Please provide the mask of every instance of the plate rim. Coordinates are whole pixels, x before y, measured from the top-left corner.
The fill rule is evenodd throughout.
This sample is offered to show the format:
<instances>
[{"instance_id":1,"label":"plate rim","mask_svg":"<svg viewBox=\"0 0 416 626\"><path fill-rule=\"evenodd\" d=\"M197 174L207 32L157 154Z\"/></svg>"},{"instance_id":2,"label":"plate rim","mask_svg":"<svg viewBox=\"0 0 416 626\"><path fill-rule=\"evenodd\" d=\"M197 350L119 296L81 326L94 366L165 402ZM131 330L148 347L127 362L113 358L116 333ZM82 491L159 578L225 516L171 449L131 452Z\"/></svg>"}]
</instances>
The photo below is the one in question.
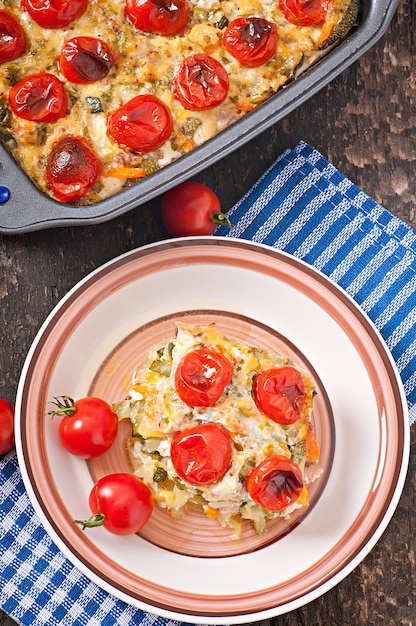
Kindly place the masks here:
<instances>
[{"instance_id":1,"label":"plate rim","mask_svg":"<svg viewBox=\"0 0 416 626\"><path fill-rule=\"evenodd\" d=\"M132 606L168 618L186 622L212 624L213 619L219 624L237 624L277 616L305 605L328 591L348 576L373 548L385 530L393 515L398 503L406 480L410 451L410 429L408 425L408 407L403 387L397 367L383 338L371 320L347 292L316 268L286 252L274 249L267 245L229 237L187 237L159 241L126 252L97 267L74 285L53 308L39 329L29 350L21 373L16 400L16 449L23 480L31 502L45 530L53 542L61 549L65 556L91 580L101 588ZM318 276L325 282L331 284L334 289L365 322L379 342L394 374L394 379L401 402L403 425L400 419L403 453L397 463L390 499L383 508L383 512L375 525L369 541L359 546L354 556L337 571L317 586L296 598L279 606L248 613L242 613L219 616L189 613L171 610L137 600L133 602L131 596L117 590L101 578L96 575L75 557L69 554L67 547L50 527L49 521L37 499L34 487L27 471L21 435L21 401L27 375L41 339L51 323L65 306L75 298L81 287L87 288L88 284L95 282L100 275L139 256L152 254L156 251L165 250L177 246L198 246L200 245L236 246L262 251L298 264L302 270Z\"/></svg>"}]
</instances>

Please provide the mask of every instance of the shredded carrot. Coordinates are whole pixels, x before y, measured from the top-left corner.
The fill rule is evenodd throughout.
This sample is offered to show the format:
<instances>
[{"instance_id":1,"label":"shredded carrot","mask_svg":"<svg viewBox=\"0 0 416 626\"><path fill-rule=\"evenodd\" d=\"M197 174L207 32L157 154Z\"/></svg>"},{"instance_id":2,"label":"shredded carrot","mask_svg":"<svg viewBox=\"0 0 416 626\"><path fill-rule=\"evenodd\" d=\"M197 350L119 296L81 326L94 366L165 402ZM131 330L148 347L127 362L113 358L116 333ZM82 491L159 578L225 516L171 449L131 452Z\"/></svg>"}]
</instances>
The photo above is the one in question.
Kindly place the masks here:
<instances>
[{"instance_id":1,"label":"shredded carrot","mask_svg":"<svg viewBox=\"0 0 416 626\"><path fill-rule=\"evenodd\" d=\"M205 508L205 512L206 516L210 519L215 519L219 514L219 509L214 508L208 505Z\"/></svg>"},{"instance_id":2,"label":"shredded carrot","mask_svg":"<svg viewBox=\"0 0 416 626\"><path fill-rule=\"evenodd\" d=\"M204 49L205 54L211 55L218 47L219 49L219 40L215 43L211 43L207 45Z\"/></svg>"},{"instance_id":3,"label":"shredded carrot","mask_svg":"<svg viewBox=\"0 0 416 626\"><path fill-rule=\"evenodd\" d=\"M194 146L194 142L190 139L186 139L183 143L182 145L182 149L184 153L187 153L193 150Z\"/></svg>"},{"instance_id":4,"label":"shredded carrot","mask_svg":"<svg viewBox=\"0 0 416 626\"><path fill-rule=\"evenodd\" d=\"M306 438L306 455L309 460L314 461L318 461L320 457L320 448L313 431L313 427L309 426Z\"/></svg>"},{"instance_id":5,"label":"shredded carrot","mask_svg":"<svg viewBox=\"0 0 416 626\"><path fill-rule=\"evenodd\" d=\"M304 485L301 492L301 493L299 497L296 502L298 503L296 504L307 506L309 505L309 496L307 488Z\"/></svg>"},{"instance_id":6,"label":"shredded carrot","mask_svg":"<svg viewBox=\"0 0 416 626\"><path fill-rule=\"evenodd\" d=\"M120 166L121 167L115 167L107 169L104 173L105 176L110 177L132 179L137 178L141 178L146 176L146 171L144 168L140 168Z\"/></svg>"},{"instance_id":7,"label":"shredded carrot","mask_svg":"<svg viewBox=\"0 0 416 626\"><path fill-rule=\"evenodd\" d=\"M334 25L334 24L329 21L323 27L317 42L317 44L319 44L326 40L330 35L333 29Z\"/></svg>"}]
</instances>

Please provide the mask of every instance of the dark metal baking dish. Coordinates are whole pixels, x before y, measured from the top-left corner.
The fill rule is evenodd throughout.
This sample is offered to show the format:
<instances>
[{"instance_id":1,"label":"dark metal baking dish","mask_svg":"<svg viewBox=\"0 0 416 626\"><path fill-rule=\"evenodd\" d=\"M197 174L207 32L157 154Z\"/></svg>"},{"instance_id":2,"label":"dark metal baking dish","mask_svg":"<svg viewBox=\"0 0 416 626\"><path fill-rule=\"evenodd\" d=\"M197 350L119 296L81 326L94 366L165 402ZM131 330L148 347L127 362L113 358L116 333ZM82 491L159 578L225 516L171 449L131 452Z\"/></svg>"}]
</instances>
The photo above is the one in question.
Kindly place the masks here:
<instances>
[{"instance_id":1,"label":"dark metal baking dish","mask_svg":"<svg viewBox=\"0 0 416 626\"><path fill-rule=\"evenodd\" d=\"M39 191L4 147L0 145L0 232L6 234L22 233L54 227L100 223L118 216L146 202L219 160L285 116L327 84L368 50L385 32L397 7L398 0L361 0L359 22L352 34L304 73L256 109L204 144L176 161L132 186L107 199L88 206L73 206L59 203ZM8 189L11 195L7 201Z\"/></svg>"}]
</instances>

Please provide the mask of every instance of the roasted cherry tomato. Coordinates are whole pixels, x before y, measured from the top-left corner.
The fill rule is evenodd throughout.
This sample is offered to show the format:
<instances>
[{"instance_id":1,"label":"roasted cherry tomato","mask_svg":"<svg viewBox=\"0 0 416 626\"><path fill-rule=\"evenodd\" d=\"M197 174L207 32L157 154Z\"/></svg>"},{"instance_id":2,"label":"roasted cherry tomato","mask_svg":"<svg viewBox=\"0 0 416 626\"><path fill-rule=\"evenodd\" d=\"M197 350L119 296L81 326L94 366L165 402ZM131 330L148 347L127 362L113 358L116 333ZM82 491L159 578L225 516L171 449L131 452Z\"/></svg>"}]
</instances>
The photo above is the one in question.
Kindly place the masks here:
<instances>
[{"instance_id":1,"label":"roasted cherry tomato","mask_svg":"<svg viewBox=\"0 0 416 626\"><path fill-rule=\"evenodd\" d=\"M227 72L223 65L218 61L212 57L206 54L193 54L182 61L175 79L175 95L184 108L191 110L203 110L212 108L222 103L227 98L229 87L229 80Z\"/></svg>"},{"instance_id":2,"label":"roasted cherry tomato","mask_svg":"<svg viewBox=\"0 0 416 626\"><path fill-rule=\"evenodd\" d=\"M128 535L136 533L146 524L150 517L153 509L153 503L150 490L139 478L132 474L116 473L105 476L97 481L90 492L89 501L89 507L93 514L88 520L74 520L78 524L82 525L83 529L93 527L102 526L112 533L118 535Z\"/></svg>"},{"instance_id":3,"label":"roasted cherry tomato","mask_svg":"<svg viewBox=\"0 0 416 626\"><path fill-rule=\"evenodd\" d=\"M255 502L265 509L272 511L279 511L294 503L299 497L303 489L303 478L300 469L289 459L280 455L275 455L266 458L262 461L252 470L247 478L247 488L250 495Z\"/></svg>"},{"instance_id":4,"label":"roasted cherry tomato","mask_svg":"<svg viewBox=\"0 0 416 626\"><path fill-rule=\"evenodd\" d=\"M146 153L157 149L168 140L172 132L172 118L169 110L163 102L153 95L138 95L129 101L109 116L107 123L108 132L112 139L122 146L126 147L136 153Z\"/></svg>"},{"instance_id":5,"label":"roasted cherry tomato","mask_svg":"<svg viewBox=\"0 0 416 626\"><path fill-rule=\"evenodd\" d=\"M298 370L291 366L282 366L263 371L255 377L253 384L253 394L255 402L260 411L275 422L285 425L294 423L300 416L305 402L304 387L304 382Z\"/></svg>"},{"instance_id":6,"label":"roasted cherry tomato","mask_svg":"<svg viewBox=\"0 0 416 626\"><path fill-rule=\"evenodd\" d=\"M14 434L14 407L6 400L0 397L0 456L10 451L14 446L15 439Z\"/></svg>"},{"instance_id":7,"label":"roasted cherry tomato","mask_svg":"<svg viewBox=\"0 0 416 626\"><path fill-rule=\"evenodd\" d=\"M110 405L102 399L94 397L82 398L76 401L67 396L55 398L53 403L57 408L49 412L49 415L62 417L59 427L59 437L62 444L67 451L74 455L85 459L98 457L106 452L114 442L118 429L118 418Z\"/></svg>"},{"instance_id":8,"label":"roasted cherry tomato","mask_svg":"<svg viewBox=\"0 0 416 626\"><path fill-rule=\"evenodd\" d=\"M21 56L25 52L26 46L26 37L23 29L17 20L10 14L4 11L0 10L0 64L11 61Z\"/></svg>"},{"instance_id":9,"label":"roasted cherry tomato","mask_svg":"<svg viewBox=\"0 0 416 626\"><path fill-rule=\"evenodd\" d=\"M249 67L258 67L262 65L272 58L276 51L278 40L277 28L274 24L262 18L254 17L247 18L238 18L230 22L224 32L222 40L224 48L244 66Z\"/></svg>"},{"instance_id":10,"label":"roasted cherry tomato","mask_svg":"<svg viewBox=\"0 0 416 626\"><path fill-rule=\"evenodd\" d=\"M12 110L18 117L35 122L51 123L55 122L66 115L68 106L68 100L64 85L55 75L48 73L40 73L27 76L19 81L11 87L9 94L9 102Z\"/></svg>"},{"instance_id":11,"label":"roasted cherry tomato","mask_svg":"<svg viewBox=\"0 0 416 626\"><path fill-rule=\"evenodd\" d=\"M184 356L178 365L175 374L175 386L178 394L182 401L191 407L207 407L215 405L220 398L225 388L232 378L233 372L232 366L228 359L221 353L215 350L208 348L200 348L191 351Z\"/></svg>"},{"instance_id":12,"label":"roasted cherry tomato","mask_svg":"<svg viewBox=\"0 0 416 626\"><path fill-rule=\"evenodd\" d=\"M189 181L185 181L164 194L162 201L162 220L166 229L174 237L187 236L208 235L212 234L216 226L221 224L231 226L228 217L221 210L219 198L210 188L200 183Z\"/></svg>"},{"instance_id":13,"label":"roasted cherry tomato","mask_svg":"<svg viewBox=\"0 0 416 626\"><path fill-rule=\"evenodd\" d=\"M84 36L80 36L66 41L61 51L59 61L60 69L65 78L71 82L81 84L93 82L103 79L108 73L116 61L116 56L106 43L96 38Z\"/></svg>"},{"instance_id":14,"label":"roasted cherry tomato","mask_svg":"<svg viewBox=\"0 0 416 626\"><path fill-rule=\"evenodd\" d=\"M57 140L53 145L46 164L46 180L54 196L61 202L72 202L82 197L95 186L102 172L102 164L85 139L80 137L68 135Z\"/></svg>"},{"instance_id":15,"label":"roasted cherry tomato","mask_svg":"<svg viewBox=\"0 0 416 626\"><path fill-rule=\"evenodd\" d=\"M214 423L206 423L177 433L174 437L171 444L171 459L176 472L184 480L196 486L211 484L221 480L231 465L233 443L230 433L221 425Z\"/></svg>"},{"instance_id":16,"label":"roasted cherry tomato","mask_svg":"<svg viewBox=\"0 0 416 626\"><path fill-rule=\"evenodd\" d=\"M187 24L189 17L189 13L186 0L127 0L125 8L125 14L128 20L137 28L148 33L156 33L165 36L172 36L181 32Z\"/></svg>"},{"instance_id":17,"label":"roasted cherry tomato","mask_svg":"<svg viewBox=\"0 0 416 626\"><path fill-rule=\"evenodd\" d=\"M42 27L48 29L55 29L65 27L85 12L88 4L88 0L22 0L22 6L29 14L33 20Z\"/></svg>"},{"instance_id":18,"label":"roasted cherry tomato","mask_svg":"<svg viewBox=\"0 0 416 626\"><path fill-rule=\"evenodd\" d=\"M328 10L332 0L279 0L279 6L285 17L288 21L296 25L303 26L313 26L322 24L325 22Z\"/></svg>"}]
</instances>

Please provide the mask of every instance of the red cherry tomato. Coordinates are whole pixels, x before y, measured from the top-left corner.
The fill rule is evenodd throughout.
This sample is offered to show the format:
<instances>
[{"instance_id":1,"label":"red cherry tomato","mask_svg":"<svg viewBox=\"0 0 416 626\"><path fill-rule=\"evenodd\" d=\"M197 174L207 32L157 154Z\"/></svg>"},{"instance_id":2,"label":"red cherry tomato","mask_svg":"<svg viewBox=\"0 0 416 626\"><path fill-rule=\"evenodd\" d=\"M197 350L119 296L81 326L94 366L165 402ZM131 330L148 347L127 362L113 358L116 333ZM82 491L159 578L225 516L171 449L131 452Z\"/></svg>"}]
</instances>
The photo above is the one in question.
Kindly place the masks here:
<instances>
[{"instance_id":1,"label":"red cherry tomato","mask_svg":"<svg viewBox=\"0 0 416 626\"><path fill-rule=\"evenodd\" d=\"M30 121L48 123L53 123L66 115L68 106L68 98L63 83L55 75L48 73L40 73L27 76L19 81L11 87L9 94L9 102L12 110L17 116Z\"/></svg>"},{"instance_id":2,"label":"red cherry tomato","mask_svg":"<svg viewBox=\"0 0 416 626\"><path fill-rule=\"evenodd\" d=\"M201 348L193 350L185 355L178 365L175 374L175 386L178 394L182 401L191 407L207 407L215 405L220 398L227 384L231 381L233 373L233 369L231 364L226 357L219 352L209 348Z\"/></svg>"},{"instance_id":3,"label":"red cherry tomato","mask_svg":"<svg viewBox=\"0 0 416 626\"><path fill-rule=\"evenodd\" d=\"M231 464L233 441L228 431L221 425L214 423L206 423L187 429L176 434L171 442L171 459L176 472L184 480L196 486L211 484L220 480L228 470Z\"/></svg>"},{"instance_id":4,"label":"red cherry tomato","mask_svg":"<svg viewBox=\"0 0 416 626\"><path fill-rule=\"evenodd\" d=\"M332 0L279 0L279 6L285 17L288 21L296 25L303 26L311 26L323 24L325 22L328 10Z\"/></svg>"},{"instance_id":5,"label":"red cherry tomato","mask_svg":"<svg viewBox=\"0 0 416 626\"><path fill-rule=\"evenodd\" d=\"M212 234L217 224L232 227L226 215L221 210L219 198L210 188L200 183L189 181L185 181L164 194L162 201L162 220L166 229L171 235L176 237L187 236L208 235Z\"/></svg>"},{"instance_id":6,"label":"red cherry tomato","mask_svg":"<svg viewBox=\"0 0 416 626\"><path fill-rule=\"evenodd\" d=\"M206 54L195 54L185 58L181 63L175 81L175 95L184 108L191 110L204 110L212 108L222 103L227 98L229 87L229 80L227 72L223 65L218 61L212 57Z\"/></svg>"},{"instance_id":7,"label":"red cherry tomato","mask_svg":"<svg viewBox=\"0 0 416 626\"><path fill-rule=\"evenodd\" d=\"M74 520L83 526L83 530L91 527L102 526L112 533L118 535L130 535L136 533L146 524L150 517L153 509L153 503L150 490L139 478L132 474L116 473L105 476L97 481L90 493L89 500L89 506L93 515L87 520Z\"/></svg>"},{"instance_id":8,"label":"red cherry tomato","mask_svg":"<svg viewBox=\"0 0 416 626\"><path fill-rule=\"evenodd\" d=\"M66 42L61 50L59 61L60 69L65 78L74 83L83 84L101 80L106 76L116 61L116 56L105 42L93 37L82 36L71 39Z\"/></svg>"},{"instance_id":9,"label":"red cherry tomato","mask_svg":"<svg viewBox=\"0 0 416 626\"><path fill-rule=\"evenodd\" d=\"M76 456L86 459L98 457L106 452L114 442L118 428L118 417L107 402L95 397L86 397L76 401L66 396L53 399L57 409L50 411L49 415L62 417L59 427L59 437L62 444L67 451Z\"/></svg>"},{"instance_id":10,"label":"red cherry tomato","mask_svg":"<svg viewBox=\"0 0 416 626\"><path fill-rule=\"evenodd\" d=\"M250 495L255 502L265 509L272 511L279 511L293 504L299 497L303 489L303 478L300 469L289 459L280 455L275 455L264 459L251 471L247 479L247 488Z\"/></svg>"},{"instance_id":11,"label":"red cherry tomato","mask_svg":"<svg viewBox=\"0 0 416 626\"><path fill-rule=\"evenodd\" d=\"M14 407L6 400L0 397L0 456L10 451L14 446L15 441L14 430Z\"/></svg>"},{"instance_id":12,"label":"red cherry tomato","mask_svg":"<svg viewBox=\"0 0 416 626\"><path fill-rule=\"evenodd\" d=\"M21 56L26 51L26 37L23 29L17 20L10 14L4 11L0 10L0 64L11 61Z\"/></svg>"},{"instance_id":13,"label":"red cherry tomato","mask_svg":"<svg viewBox=\"0 0 416 626\"><path fill-rule=\"evenodd\" d=\"M260 411L274 421L280 424L292 424L299 418L304 405L305 398L304 391L304 382L298 370L291 366L283 366L263 371L255 377L253 384L253 393L255 402Z\"/></svg>"},{"instance_id":14,"label":"red cherry tomato","mask_svg":"<svg viewBox=\"0 0 416 626\"><path fill-rule=\"evenodd\" d=\"M49 155L46 166L46 180L54 196L61 202L72 202L82 197L95 186L102 172L102 166L101 162L84 138L69 135L63 137L55 142Z\"/></svg>"},{"instance_id":15,"label":"red cherry tomato","mask_svg":"<svg viewBox=\"0 0 416 626\"><path fill-rule=\"evenodd\" d=\"M137 28L148 33L157 33L164 36L172 36L181 32L187 24L189 17L189 13L186 0L127 0L125 8L125 14L128 20Z\"/></svg>"},{"instance_id":16,"label":"red cherry tomato","mask_svg":"<svg viewBox=\"0 0 416 626\"><path fill-rule=\"evenodd\" d=\"M112 139L122 146L126 147L134 152L143 153L150 152L157 149L167 141L171 135L173 126L170 111L164 103L153 95L138 95L129 101L109 116L107 123L108 132Z\"/></svg>"},{"instance_id":17,"label":"red cherry tomato","mask_svg":"<svg viewBox=\"0 0 416 626\"><path fill-rule=\"evenodd\" d=\"M22 6L29 14L33 20L42 27L48 29L55 29L65 27L85 12L88 4L88 0L22 0Z\"/></svg>"},{"instance_id":18,"label":"red cherry tomato","mask_svg":"<svg viewBox=\"0 0 416 626\"><path fill-rule=\"evenodd\" d=\"M278 35L276 26L272 23L262 18L254 17L248 18L238 18L229 23L224 32L222 40L224 48L244 66L249 67L258 67L265 63L272 58L276 51L278 40Z\"/></svg>"}]
</instances>

